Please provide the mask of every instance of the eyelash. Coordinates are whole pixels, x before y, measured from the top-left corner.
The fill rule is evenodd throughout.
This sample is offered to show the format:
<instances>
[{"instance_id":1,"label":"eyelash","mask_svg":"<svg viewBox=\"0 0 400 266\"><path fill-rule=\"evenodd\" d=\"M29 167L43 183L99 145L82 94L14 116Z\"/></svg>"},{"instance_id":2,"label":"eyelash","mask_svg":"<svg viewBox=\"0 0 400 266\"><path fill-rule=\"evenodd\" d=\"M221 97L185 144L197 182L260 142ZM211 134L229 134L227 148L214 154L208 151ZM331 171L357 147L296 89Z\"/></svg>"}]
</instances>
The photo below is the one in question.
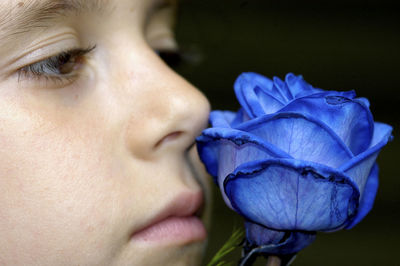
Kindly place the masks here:
<instances>
[{"instance_id":1,"label":"eyelash","mask_svg":"<svg viewBox=\"0 0 400 266\"><path fill-rule=\"evenodd\" d=\"M56 82L73 81L78 74L80 65L84 64L85 57L96 48L96 44L85 49L78 48L65 51L35 63L25 66L18 71L18 80L20 81L22 77L40 79L42 78ZM155 51L166 64L172 68L177 67L183 63L182 54L178 51L169 51L157 50ZM68 73L62 73L62 67L71 63L73 64L69 66L71 71Z\"/></svg>"},{"instance_id":2,"label":"eyelash","mask_svg":"<svg viewBox=\"0 0 400 266\"><path fill-rule=\"evenodd\" d=\"M74 79L78 74L80 66L84 64L85 56L96 48L96 44L85 49L77 48L65 51L35 63L26 66L22 68L18 71L18 79L19 81L22 77L27 78L32 78L39 79L43 78L47 80L58 81L62 82L65 81L70 81ZM63 73L62 67L67 67L67 71Z\"/></svg>"}]
</instances>

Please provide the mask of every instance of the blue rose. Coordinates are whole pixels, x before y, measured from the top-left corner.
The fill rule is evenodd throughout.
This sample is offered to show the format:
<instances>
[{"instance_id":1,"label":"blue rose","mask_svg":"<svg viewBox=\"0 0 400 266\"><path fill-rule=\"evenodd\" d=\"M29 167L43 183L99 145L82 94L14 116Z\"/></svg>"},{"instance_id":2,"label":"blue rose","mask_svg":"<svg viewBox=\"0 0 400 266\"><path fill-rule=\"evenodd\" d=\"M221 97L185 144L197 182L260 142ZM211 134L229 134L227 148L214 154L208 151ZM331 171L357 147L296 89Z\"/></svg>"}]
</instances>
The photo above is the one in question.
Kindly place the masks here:
<instances>
[{"instance_id":1,"label":"blue rose","mask_svg":"<svg viewBox=\"0 0 400 266\"><path fill-rule=\"evenodd\" d=\"M294 254L312 242L316 231L334 231L345 228L351 228L361 221L372 208L378 185L378 168L375 162L379 152L391 138L392 127L382 123L374 122L367 98L356 98L355 91L341 92L320 90L305 82L302 77L288 74L283 81L276 77L271 80L256 73L243 73L235 82L235 93L242 107L237 113L226 111L213 111L210 116L211 128L206 129L197 139L199 155L221 191L227 205L246 219L246 244L249 251L257 246L257 251L269 254Z\"/></svg>"}]
</instances>

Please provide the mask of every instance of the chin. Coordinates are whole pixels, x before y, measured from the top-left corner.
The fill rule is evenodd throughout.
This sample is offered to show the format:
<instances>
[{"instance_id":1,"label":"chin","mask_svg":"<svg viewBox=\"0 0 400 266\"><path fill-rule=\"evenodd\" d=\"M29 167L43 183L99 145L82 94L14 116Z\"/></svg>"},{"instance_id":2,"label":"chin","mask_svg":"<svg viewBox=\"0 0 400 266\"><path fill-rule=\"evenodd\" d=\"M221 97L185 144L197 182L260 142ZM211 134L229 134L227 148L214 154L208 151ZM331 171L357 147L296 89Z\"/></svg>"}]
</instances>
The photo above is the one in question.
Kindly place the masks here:
<instances>
[{"instance_id":1,"label":"chin","mask_svg":"<svg viewBox=\"0 0 400 266\"><path fill-rule=\"evenodd\" d=\"M125 253L124 255L120 257L120 260L112 264L114 266L126 266L130 265L135 266L193 266L201 265L202 259L205 251L206 241L202 241L200 242L196 242L180 246L163 246L153 247L148 245L146 246L138 246L130 250L129 254Z\"/></svg>"},{"instance_id":2,"label":"chin","mask_svg":"<svg viewBox=\"0 0 400 266\"><path fill-rule=\"evenodd\" d=\"M168 254L164 257L164 264L163 264L162 260L159 265L164 265L173 266L171 265L177 266L192 265L196 266L201 264L205 249L205 247L204 243L194 243L181 248L176 250L176 252Z\"/></svg>"}]
</instances>

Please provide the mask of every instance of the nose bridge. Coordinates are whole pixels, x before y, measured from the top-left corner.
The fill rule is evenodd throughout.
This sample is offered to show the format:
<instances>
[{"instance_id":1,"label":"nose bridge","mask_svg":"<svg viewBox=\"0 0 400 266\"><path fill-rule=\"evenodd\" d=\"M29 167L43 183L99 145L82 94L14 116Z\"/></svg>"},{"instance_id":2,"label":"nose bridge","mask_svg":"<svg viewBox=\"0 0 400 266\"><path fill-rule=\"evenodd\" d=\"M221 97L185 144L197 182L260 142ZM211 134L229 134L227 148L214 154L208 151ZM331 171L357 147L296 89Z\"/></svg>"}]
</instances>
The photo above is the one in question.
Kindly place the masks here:
<instances>
[{"instance_id":1,"label":"nose bridge","mask_svg":"<svg viewBox=\"0 0 400 266\"><path fill-rule=\"evenodd\" d=\"M164 78L160 85L154 90L158 91L158 103L161 105L154 104L154 108L158 107L161 109L157 113L159 122L170 121L169 125L164 125L176 130L195 130L204 125L206 113L208 114L209 109L208 102L202 93L181 77L171 71L168 72Z\"/></svg>"},{"instance_id":2,"label":"nose bridge","mask_svg":"<svg viewBox=\"0 0 400 266\"><path fill-rule=\"evenodd\" d=\"M156 57L151 65L141 75L133 70L125 83L127 94L132 104L130 105L125 134L127 144L132 153L141 158L152 158L161 152L158 152L168 146L167 150L184 151L190 144L194 142L194 139L206 125L210 108L207 100L202 93L181 77L171 70Z\"/></svg>"}]
</instances>

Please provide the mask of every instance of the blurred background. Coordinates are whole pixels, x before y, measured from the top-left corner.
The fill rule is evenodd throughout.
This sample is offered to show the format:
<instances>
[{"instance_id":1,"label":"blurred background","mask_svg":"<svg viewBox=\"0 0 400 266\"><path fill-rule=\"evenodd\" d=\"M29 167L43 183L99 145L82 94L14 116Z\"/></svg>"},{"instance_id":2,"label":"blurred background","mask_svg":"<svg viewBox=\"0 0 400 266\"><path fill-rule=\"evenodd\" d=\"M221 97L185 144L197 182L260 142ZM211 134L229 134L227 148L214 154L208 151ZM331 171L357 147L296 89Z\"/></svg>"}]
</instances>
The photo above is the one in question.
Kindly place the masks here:
<instances>
[{"instance_id":1,"label":"blurred background","mask_svg":"<svg viewBox=\"0 0 400 266\"><path fill-rule=\"evenodd\" d=\"M395 139L384 148L378 159L380 170L380 186L374 208L366 218L352 230L332 233L320 233L314 243L299 254L292 265L400 265L399 251L400 225L400 137L399 133L400 123L399 111L400 101L399 71L400 53L399 9L391 1L379 0L293 1L265 0L185 0L180 3L178 16L177 37L183 51L184 63L175 67L178 72L203 91L210 101L213 109L222 109L237 110L239 106L233 91L233 82L241 72L254 71L269 77L277 76L283 79L286 73L291 72L303 75L306 81L319 88L338 90L355 90L358 96L368 97L375 120L393 125ZM204 266L231 234L234 226L242 226L242 219L224 205L218 190L214 189L213 226L210 233L210 241ZM226 260L237 261L240 256L239 250ZM265 265L265 261L259 260L255 265Z\"/></svg>"}]
</instances>

